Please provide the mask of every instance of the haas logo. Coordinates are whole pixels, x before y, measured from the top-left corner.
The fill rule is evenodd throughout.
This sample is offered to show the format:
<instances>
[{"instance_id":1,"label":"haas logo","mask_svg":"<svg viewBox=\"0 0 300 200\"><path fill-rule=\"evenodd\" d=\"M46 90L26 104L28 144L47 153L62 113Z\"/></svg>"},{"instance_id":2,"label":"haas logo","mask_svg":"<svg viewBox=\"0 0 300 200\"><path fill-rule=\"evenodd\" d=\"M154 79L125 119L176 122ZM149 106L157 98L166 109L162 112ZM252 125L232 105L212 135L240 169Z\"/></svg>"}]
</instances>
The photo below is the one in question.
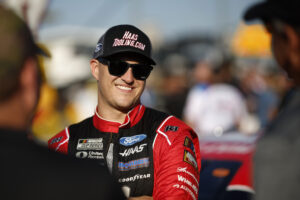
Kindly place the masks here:
<instances>
[{"instance_id":1,"label":"haas logo","mask_svg":"<svg viewBox=\"0 0 300 200\"><path fill-rule=\"evenodd\" d=\"M142 145L138 146L127 149L122 153L120 153L121 156L126 157L133 154L137 153L142 152L144 148L147 144L140 144Z\"/></svg>"}]
</instances>

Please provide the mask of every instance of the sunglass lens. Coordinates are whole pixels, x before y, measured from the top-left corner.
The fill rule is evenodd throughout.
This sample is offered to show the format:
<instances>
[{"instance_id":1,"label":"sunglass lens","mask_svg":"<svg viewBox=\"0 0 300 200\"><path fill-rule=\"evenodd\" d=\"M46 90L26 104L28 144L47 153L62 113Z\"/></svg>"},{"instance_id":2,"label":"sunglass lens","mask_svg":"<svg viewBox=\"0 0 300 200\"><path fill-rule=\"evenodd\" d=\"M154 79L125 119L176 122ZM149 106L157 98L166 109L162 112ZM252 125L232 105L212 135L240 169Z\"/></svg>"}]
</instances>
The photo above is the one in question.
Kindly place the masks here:
<instances>
[{"instance_id":1,"label":"sunglass lens","mask_svg":"<svg viewBox=\"0 0 300 200\"><path fill-rule=\"evenodd\" d=\"M124 74L128 69L128 64L126 62L118 61L110 61L109 66L108 64L109 68L108 66L109 72L110 74L116 76L120 76Z\"/></svg>"},{"instance_id":2,"label":"sunglass lens","mask_svg":"<svg viewBox=\"0 0 300 200\"><path fill-rule=\"evenodd\" d=\"M150 74L150 73L153 68L152 66L145 65L135 64L137 65L132 65L133 70L133 74L136 79L142 80L146 80Z\"/></svg>"}]
</instances>

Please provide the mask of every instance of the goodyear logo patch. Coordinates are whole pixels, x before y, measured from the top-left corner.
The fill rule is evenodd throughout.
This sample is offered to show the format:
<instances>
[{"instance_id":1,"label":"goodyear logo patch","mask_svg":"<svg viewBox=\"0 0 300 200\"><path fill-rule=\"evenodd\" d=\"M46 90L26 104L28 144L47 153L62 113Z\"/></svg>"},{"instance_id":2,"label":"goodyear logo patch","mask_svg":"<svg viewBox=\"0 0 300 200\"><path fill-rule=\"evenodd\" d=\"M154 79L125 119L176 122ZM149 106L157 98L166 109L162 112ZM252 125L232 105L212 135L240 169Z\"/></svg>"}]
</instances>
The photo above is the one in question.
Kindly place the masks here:
<instances>
[{"instance_id":1,"label":"goodyear logo patch","mask_svg":"<svg viewBox=\"0 0 300 200\"><path fill-rule=\"evenodd\" d=\"M140 135L136 135L128 137L124 137L120 138L120 144L122 144L124 146L130 146L139 142L140 142L146 138L148 136L145 134L138 134Z\"/></svg>"},{"instance_id":2,"label":"goodyear logo patch","mask_svg":"<svg viewBox=\"0 0 300 200\"><path fill-rule=\"evenodd\" d=\"M118 163L118 167L120 171L129 171L129 170L141 168L148 167L150 163L148 156L147 158L137 159L139 160L134 160L124 163L125 162L120 162Z\"/></svg>"}]
</instances>

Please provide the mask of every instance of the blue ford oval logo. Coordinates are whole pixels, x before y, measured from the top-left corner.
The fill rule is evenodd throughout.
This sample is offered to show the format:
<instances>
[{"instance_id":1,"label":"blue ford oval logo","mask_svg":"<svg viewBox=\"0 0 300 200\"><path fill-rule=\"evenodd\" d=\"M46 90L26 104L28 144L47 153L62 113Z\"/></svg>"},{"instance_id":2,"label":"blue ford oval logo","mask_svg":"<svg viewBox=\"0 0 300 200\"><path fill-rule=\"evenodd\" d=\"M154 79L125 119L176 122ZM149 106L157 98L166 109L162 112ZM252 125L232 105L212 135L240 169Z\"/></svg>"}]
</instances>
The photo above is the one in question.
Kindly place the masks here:
<instances>
[{"instance_id":1,"label":"blue ford oval logo","mask_svg":"<svg viewBox=\"0 0 300 200\"><path fill-rule=\"evenodd\" d=\"M95 51L95 53L99 52L102 48L103 44L102 46L102 43L98 43L96 46Z\"/></svg>"},{"instance_id":2,"label":"blue ford oval logo","mask_svg":"<svg viewBox=\"0 0 300 200\"><path fill-rule=\"evenodd\" d=\"M120 138L120 144L121 144L125 146L130 146L143 140L147 137L146 134L141 134L137 135L129 137L124 137Z\"/></svg>"}]
</instances>

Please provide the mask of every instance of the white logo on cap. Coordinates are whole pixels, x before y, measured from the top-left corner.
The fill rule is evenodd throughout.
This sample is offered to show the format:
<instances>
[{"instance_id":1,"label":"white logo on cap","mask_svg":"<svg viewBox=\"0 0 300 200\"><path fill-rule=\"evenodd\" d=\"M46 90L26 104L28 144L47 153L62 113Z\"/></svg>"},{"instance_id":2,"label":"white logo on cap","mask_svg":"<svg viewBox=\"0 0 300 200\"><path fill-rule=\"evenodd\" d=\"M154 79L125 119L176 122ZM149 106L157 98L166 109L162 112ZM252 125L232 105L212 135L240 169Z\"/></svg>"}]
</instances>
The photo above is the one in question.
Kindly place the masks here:
<instances>
[{"instance_id":1,"label":"white logo on cap","mask_svg":"<svg viewBox=\"0 0 300 200\"><path fill-rule=\"evenodd\" d=\"M134 34L128 31L125 31L124 35L123 35L122 39L116 38L115 37L114 42L112 46L112 47L123 46L130 46L139 49L143 51L145 50L146 45L141 42L137 41L139 36L137 35L139 34Z\"/></svg>"},{"instance_id":2,"label":"white logo on cap","mask_svg":"<svg viewBox=\"0 0 300 200\"><path fill-rule=\"evenodd\" d=\"M99 52L102 48L103 44L102 46L102 43L98 43L96 46L95 51L95 53Z\"/></svg>"}]
</instances>

